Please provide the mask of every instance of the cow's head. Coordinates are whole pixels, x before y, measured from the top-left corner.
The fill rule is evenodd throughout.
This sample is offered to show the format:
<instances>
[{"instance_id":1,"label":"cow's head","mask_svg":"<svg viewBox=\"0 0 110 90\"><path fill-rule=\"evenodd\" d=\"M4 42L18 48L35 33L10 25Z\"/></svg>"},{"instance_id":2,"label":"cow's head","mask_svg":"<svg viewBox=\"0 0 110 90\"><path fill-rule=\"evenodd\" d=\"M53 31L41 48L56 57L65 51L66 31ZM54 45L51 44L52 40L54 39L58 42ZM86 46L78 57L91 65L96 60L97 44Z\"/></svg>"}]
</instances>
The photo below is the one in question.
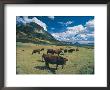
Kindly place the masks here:
<instances>
[{"instance_id":1,"label":"cow's head","mask_svg":"<svg viewBox=\"0 0 110 90\"><path fill-rule=\"evenodd\" d=\"M68 61L68 59L66 58L64 58L64 63L66 66L66 61Z\"/></svg>"},{"instance_id":2,"label":"cow's head","mask_svg":"<svg viewBox=\"0 0 110 90\"><path fill-rule=\"evenodd\" d=\"M68 61L68 59L66 58L64 58L64 61Z\"/></svg>"}]
</instances>

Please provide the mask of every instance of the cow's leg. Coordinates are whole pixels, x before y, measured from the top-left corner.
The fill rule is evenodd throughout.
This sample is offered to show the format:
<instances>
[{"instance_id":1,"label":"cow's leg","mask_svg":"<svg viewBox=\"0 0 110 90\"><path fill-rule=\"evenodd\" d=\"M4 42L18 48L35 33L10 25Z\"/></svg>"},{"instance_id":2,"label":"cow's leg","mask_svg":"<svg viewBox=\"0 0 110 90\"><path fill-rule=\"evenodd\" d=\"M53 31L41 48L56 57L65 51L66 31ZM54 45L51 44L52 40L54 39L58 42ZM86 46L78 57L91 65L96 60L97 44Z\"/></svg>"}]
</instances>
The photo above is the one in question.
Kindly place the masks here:
<instances>
[{"instance_id":1,"label":"cow's leg","mask_svg":"<svg viewBox=\"0 0 110 90\"><path fill-rule=\"evenodd\" d=\"M56 71L58 67L58 64L56 64Z\"/></svg>"},{"instance_id":2,"label":"cow's leg","mask_svg":"<svg viewBox=\"0 0 110 90\"><path fill-rule=\"evenodd\" d=\"M46 67L49 68L49 63L45 62Z\"/></svg>"},{"instance_id":3,"label":"cow's leg","mask_svg":"<svg viewBox=\"0 0 110 90\"><path fill-rule=\"evenodd\" d=\"M65 65L62 65L62 70L64 66Z\"/></svg>"}]
</instances>

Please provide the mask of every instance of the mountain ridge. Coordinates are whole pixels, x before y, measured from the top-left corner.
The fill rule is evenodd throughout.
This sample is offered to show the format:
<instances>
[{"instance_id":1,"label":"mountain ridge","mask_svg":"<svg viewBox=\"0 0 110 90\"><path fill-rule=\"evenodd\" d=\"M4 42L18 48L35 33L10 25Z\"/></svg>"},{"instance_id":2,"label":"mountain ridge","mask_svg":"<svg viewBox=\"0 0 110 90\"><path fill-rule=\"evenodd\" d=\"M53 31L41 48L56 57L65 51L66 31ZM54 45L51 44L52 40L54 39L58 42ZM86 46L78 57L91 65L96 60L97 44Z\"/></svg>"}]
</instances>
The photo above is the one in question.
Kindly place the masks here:
<instances>
[{"instance_id":1,"label":"mountain ridge","mask_svg":"<svg viewBox=\"0 0 110 90\"><path fill-rule=\"evenodd\" d=\"M52 35L43 29L43 27L42 27L36 23L35 22L32 22L24 24L20 23L17 23L16 26L16 41L19 42L29 42L38 43L42 43L47 44L45 43L49 44L60 43L60 41L56 40Z\"/></svg>"}]
</instances>

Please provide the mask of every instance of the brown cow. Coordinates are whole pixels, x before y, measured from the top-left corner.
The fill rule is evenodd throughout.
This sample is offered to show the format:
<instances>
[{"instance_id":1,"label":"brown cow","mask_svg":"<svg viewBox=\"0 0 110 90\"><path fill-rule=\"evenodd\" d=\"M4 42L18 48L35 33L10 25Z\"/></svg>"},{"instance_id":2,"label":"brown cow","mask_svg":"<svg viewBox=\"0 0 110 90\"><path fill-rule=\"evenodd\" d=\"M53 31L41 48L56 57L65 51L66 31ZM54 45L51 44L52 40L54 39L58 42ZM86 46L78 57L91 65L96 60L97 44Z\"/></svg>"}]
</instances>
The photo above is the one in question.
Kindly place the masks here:
<instances>
[{"instance_id":1,"label":"brown cow","mask_svg":"<svg viewBox=\"0 0 110 90\"><path fill-rule=\"evenodd\" d=\"M54 54L54 50L52 49L47 49L47 55L49 53Z\"/></svg>"},{"instance_id":2,"label":"brown cow","mask_svg":"<svg viewBox=\"0 0 110 90\"><path fill-rule=\"evenodd\" d=\"M49 64L56 64L56 70L58 66L58 65L62 65L62 70L63 68L66 63L66 61L67 61L69 60L60 56L58 56L47 54L43 54L42 56L42 60L46 61L45 62L46 67L50 68L49 67Z\"/></svg>"},{"instance_id":3,"label":"brown cow","mask_svg":"<svg viewBox=\"0 0 110 90\"><path fill-rule=\"evenodd\" d=\"M36 53L40 54L40 51L42 51L42 49L36 49L32 51L32 54Z\"/></svg>"},{"instance_id":4,"label":"brown cow","mask_svg":"<svg viewBox=\"0 0 110 90\"><path fill-rule=\"evenodd\" d=\"M40 50L43 51L45 49L43 48Z\"/></svg>"},{"instance_id":5,"label":"brown cow","mask_svg":"<svg viewBox=\"0 0 110 90\"><path fill-rule=\"evenodd\" d=\"M69 49L68 52L71 53L76 50L74 49Z\"/></svg>"},{"instance_id":6,"label":"brown cow","mask_svg":"<svg viewBox=\"0 0 110 90\"><path fill-rule=\"evenodd\" d=\"M59 54L63 51L59 49L55 50L51 49L48 49L47 51L47 55L49 53L53 54L57 54L59 57Z\"/></svg>"},{"instance_id":7,"label":"brown cow","mask_svg":"<svg viewBox=\"0 0 110 90\"><path fill-rule=\"evenodd\" d=\"M78 47L77 49L76 47L76 51L79 51Z\"/></svg>"},{"instance_id":8,"label":"brown cow","mask_svg":"<svg viewBox=\"0 0 110 90\"><path fill-rule=\"evenodd\" d=\"M59 49L56 50L54 50L54 53L58 55L59 57L59 54L63 51Z\"/></svg>"},{"instance_id":9,"label":"brown cow","mask_svg":"<svg viewBox=\"0 0 110 90\"><path fill-rule=\"evenodd\" d=\"M66 49L64 49L64 53L67 53L68 50Z\"/></svg>"}]
</instances>

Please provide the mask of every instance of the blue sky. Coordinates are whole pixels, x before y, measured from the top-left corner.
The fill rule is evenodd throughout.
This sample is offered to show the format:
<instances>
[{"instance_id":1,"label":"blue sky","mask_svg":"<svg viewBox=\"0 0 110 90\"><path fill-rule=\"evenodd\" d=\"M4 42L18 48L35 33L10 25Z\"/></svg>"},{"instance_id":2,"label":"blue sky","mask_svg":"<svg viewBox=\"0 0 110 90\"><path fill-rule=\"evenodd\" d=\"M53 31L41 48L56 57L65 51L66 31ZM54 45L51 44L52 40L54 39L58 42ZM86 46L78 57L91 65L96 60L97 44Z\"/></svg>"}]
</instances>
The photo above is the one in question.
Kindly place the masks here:
<instances>
[{"instance_id":1,"label":"blue sky","mask_svg":"<svg viewBox=\"0 0 110 90\"><path fill-rule=\"evenodd\" d=\"M48 17L50 16L34 16L43 22L47 25L48 32L53 33L57 32L61 32L65 31L67 27L70 27L82 24L83 25L85 25L87 21L94 19L94 16L54 16L54 18L49 17L51 18ZM28 17L32 19L34 17Z\"/></svg>"},{"instance_id":2,"label":"blue sky","mask_svg":"<svg viewBox=\"0 0 110 90\"><path fill-rule=\"evenodd\" d=\"M44 28L44 30L48 31L50 33L58 40L62 41L66 41L76 43L74 42L85 43L93 43L94 41L94 16L25 16L21 17L17 16L17 21L20 21L24 23L28 23L33 21L35 22Z\"/></svg>"}]
</instances>

